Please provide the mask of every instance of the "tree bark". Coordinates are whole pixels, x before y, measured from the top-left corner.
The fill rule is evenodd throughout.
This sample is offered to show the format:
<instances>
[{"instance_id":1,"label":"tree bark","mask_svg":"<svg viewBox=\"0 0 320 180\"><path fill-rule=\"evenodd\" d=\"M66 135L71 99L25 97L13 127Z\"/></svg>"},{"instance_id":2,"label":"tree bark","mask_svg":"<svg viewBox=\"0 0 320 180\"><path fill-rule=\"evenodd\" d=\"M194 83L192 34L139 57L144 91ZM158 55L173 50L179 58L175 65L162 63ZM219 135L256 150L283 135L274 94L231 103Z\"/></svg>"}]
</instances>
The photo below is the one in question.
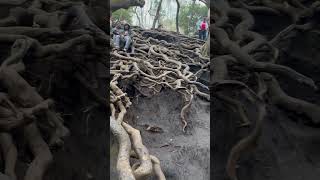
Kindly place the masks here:
<instances>
[{"instance_id":1,"label":"tree bark","mask_svg":"<svg viewBox=\"0 0 320 180\"><path fill-rule=\"evenodd\" d=\"M196 0L193 0L191 13L190 18L188 22L187 34L189 34L189 33L191 29L190 26L191 28L192 21L194 14L194 8Z\"/></svg>"},{"instance_id":2,"label":"tree bark","mask_svg":"<svg viewBox=\"0 0 320 180\"><path fill-rule=\"evenodd\" d=\"M153 22L152 29L155 29L156 23L160 18L160 14L162 2L162 0L160 0L157 10L154 21Z\"/></svg>"},{"instance_id":3,"label":"tree bark","mask_svg":"<svg viewBox=\"0 0 320 180\"><path fill-rule=\"evenodd\" d=\"M139 15L137 11L137 7L135 7L134 11L138 20L139 26L142 27L142 23Z\"/></svg>"},{"instance_id":4,"label":"tree bark","mask_svg":"<svg viewBox=\"0 0 320 180\"><path fill-rule=\"evenodd\" d=\"M179 17L180 5L179 0L176 0L177 6L176 22L176 32L179 33Z\"/></svg>"}]
</instances>

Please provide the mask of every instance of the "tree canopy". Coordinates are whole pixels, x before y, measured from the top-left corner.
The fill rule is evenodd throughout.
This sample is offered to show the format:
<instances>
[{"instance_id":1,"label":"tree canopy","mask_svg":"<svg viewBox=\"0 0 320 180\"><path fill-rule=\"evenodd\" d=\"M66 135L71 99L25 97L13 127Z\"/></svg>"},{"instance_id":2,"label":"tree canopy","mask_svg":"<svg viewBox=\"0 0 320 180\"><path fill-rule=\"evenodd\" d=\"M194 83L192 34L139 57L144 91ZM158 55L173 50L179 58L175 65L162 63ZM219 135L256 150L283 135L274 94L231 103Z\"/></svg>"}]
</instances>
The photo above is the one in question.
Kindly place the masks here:
<instances>
[{"instance_id":1,"label":"tree canopy","mask_svg":"<svg viewBox=\"0 0 320 180\"><path fill-rule=\"evenodd\" d=\"M113 19L117 21L122 20L124 20L131 24L132 24L132 18L134 14L133 8L131 7L128 9L120 9L112 13L112 15Z\"/></svg>"}]
</instances>

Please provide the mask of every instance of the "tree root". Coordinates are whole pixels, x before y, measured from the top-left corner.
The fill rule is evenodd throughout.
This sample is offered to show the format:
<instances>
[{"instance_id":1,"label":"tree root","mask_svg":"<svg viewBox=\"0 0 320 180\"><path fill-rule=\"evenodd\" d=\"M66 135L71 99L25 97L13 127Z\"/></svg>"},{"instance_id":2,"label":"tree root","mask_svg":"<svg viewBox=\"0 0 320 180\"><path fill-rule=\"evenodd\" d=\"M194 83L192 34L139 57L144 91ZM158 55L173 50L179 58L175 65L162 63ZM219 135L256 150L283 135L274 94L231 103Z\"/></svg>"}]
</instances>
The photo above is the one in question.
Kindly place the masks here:
<instances>
[{"instance_id":1,"label":"tree root","mask_svg":"<svg viewBox=\"0 0 320 180\"><path fill-rule=\"evenodd\" d=\"M12 136L12 132L23 132L25 140L34 157L26 172L24 180L42 180L53 159L49 146L62 145L64 140L70 133L68 128L63 124L63 120L57 112L52 108L53 100L43 98L52 95L49 93L44 95L37 92L34 81L37 78L32 75L25 75L24 71L30 72L30 68L34 62L39 63L43 62L48 63L50 71L61 72L61 67L65 68L68 74L89 74L93 72L86 69L87 62L89 55L95 58L94 63L101 60L100 54L94 51L99 51L102 43L108 40L108 36L92 22L86 12L86 5L81 2L46 0L35 0L29 3L23 0L13 0L6 2L2 1L0 4L8 5L9 9L9 16L0 20L0 42L3 49L3 55L9 54L7 58L3 58L0 68L0 139L1 149L4 156L5 168L3 172L12 179L16 179L15 164L18 160L17 155L18 149L16 149ZM83 86L90 92L94 100L106 106L106 99L100 97L96 93L90 86ZM78 80L81 83L87 85L86 79L81 76ZM74 53L69 57L70 50ZM65 64L73 68L68 69ZM84 58L77 58L82 55ZM48 138L48 142L44 141Z\"/></svg>"},{"instance_id":2,"label":"tree root","mask_svg":"<svg viewBox=\"0 0 320 180\"><path fill-rule=\"evenodd\" d=\"M268 86L268 90L269 96L272 102L273 103L291 111L304 114L309 117L314 124L319 124L320 120L320 107L317 105L308 102L303 100L288 96L281 88L276 79L271 76L266 76L268 77L264 77L267 85Z\"/></svg>"},{"instance_id":3,"label":"tree root","mask_svg":"<svg viewBox=\"0 0 320 180\"><path fill-rule=\"evenodd\" d=\"M274 73L280 75L286 76L301 83L308 85L316 89L318 89L317 88L313 80L299 73L288 67L280 65L269 63L256 62L254 59L247 54L243 52L239 46L231 41L230 40L227 35L224 31L223 29L213 26L212 31L212 32L224 48L228 49L237 60L240 63L246 66L249 68L259 72L265 72Z\"/></svg>"},{"instance_id":4,"label":"tree root","mask_svg":"<svg viewBox=\"0 0 320 180\"><path fill-rule=\"evenodd\" d=\"M154 172L156 176L158 179L159 180L166 180L165 176L161 168L159 159L156 157L152 155L150 157L153 164L153 166Z\"/></svg>"},{"instance_id":5,"label":"tree root","mask_svg":"<svg viewBox=\"0 0 320 180\"><path fill-rule=\"evenodd\" d=\"M132 171L129 160L130 156L129 156L131 148L131 142L129 137L125 130L121 125L121 122L117 121L112 117L110 117L110 127L112 134L116 137L119 144L119 148L117 164L117 169L119 177L120 180L135 180L135 178Z\"/></svg>"},{"instance_id":6,"label":"tree root","mask_svg":"<svg viewBox=\"0 0 320 180\"><path fill-rule=\"evenodd\" d=\"M152 166L151 159L149 153L147 149L142 143L142 141L141 136L139 131L133 128L128 124L124 122L122 122L122 125L128 133L130 135L132 143L133 149L137 155L140 161L140 163L139 167L134 170L134 175L137 180L139 180L146 179L152 172Z\"/></svg>"},{"instance_id":7,"label":"tree root","mask_svg":"<svg viewBox=\"0 0 320 180\"><path fill-rule=\"evenodd\" d=\"M24 179L27 180L41 180L44 174L47 170L49 166L53 159L52 155L49 148L47 144L43 139L36 124L32 123L24 127L24 136L32 152L35 157L33 161L31 163L27 171Z\"/></svg>"},{"instance_id":8,"label":"tree root","mask_svg":"<svg viewBox=\"0 0 320 180\"><path fill-rule=\"evenodd\" d=\"M166 179L161 169L159 160L153 156L150 156L147 149L142 143L140 132L124 121L127 110L132 104L126 90L126 86L127 82L140 82L133 85L141 94L151 94L150 96L160 92L162 89L166 88L179 92L186 103L182 108L180 115L183 126L182 130L184 133L188 124L186 120L186 115L187 111L190 107L194 97L199 96L204 98L210 101L210 96L206 93L209 89L207 85L198 80L202 73L209 69L209 59L200 55L200 47L204 42L199 43L197 39L191 39L181 35L173 36L169 33L155 30L144 30L134 26L134 30L133 45L136 53L129 53L113 50L111 53L110 67L112 76L110 84L110 97L111 103L110 105L112 117L121 124L130 136L136 156L140 161L132 166L133 173L136 179L144 179L152 174L152 169L159 180ZM180 45L173 44L166 39L162 39L163 33L168 34L169 38L179 38ZM202 68L196 71L191 71L192 68L188 65L196 65ZM148 89L146 93L144 89Z\"/></svg>"},{"instance_id":9,"label":"tree root","mask_svg":"<svg viewBox=\"0 0 320 180\"><path fill-rule=\"evenodd\" d=\"M0 142L2 153L3 153L3 157L5 157L5 168L4 173L9 176L11 180L15 180L17 179L15 171L15 167L17 159L17 149L13 141L12 136L8 133L3 133L5 132L1 133L0 134Z\"/></svg>"},{"instance_id":10,"label":"tree root","mask_svg":"<svg viewBox=\"0 0 320 180\"><path fill-rule=\"evenodd\" d=\"M229 104L232 110L236 111L239 115L242 121L241 126L246 126L250 125L250 122L247 116L244 108L242 104L238 101L226 96L222 94L217 94L216 97Z\"/></svg>"},{"instance_id":11,"label":"tree root","mask_svg":"<svg viewBox=\"0 0 320 180\"><path fill-rule=\"evenodd\" d=\"M317 11L317 2L308 7L304 2L293 0L282 3L271 0L253 1L244 1L218 0L212 4L215 11L215 22L211 25L210 32L217 43L215 47L216 51L210 53L212 57L211 64L211 88L212 94L217 100L230 106L235 112L240 119L244 121L248 119L241 106L248 102L242 102L245 95L256 108L255 118L249 121L254 125L252 132L238 142L231 148L226 165L226 173L229 179L234 180L238 179L236 170L238 161L243 153L247 153L253 150L258 144L259 138L262 132L263 122L267 118L266 108L270 106L269 102L289 110L303 114L310 118L313 124L319 124L319 106L300 99L288 96L280 87L275 75L279 75L309 86L316 90L317 88L313 80L290 68L279 64L275 64L280 53L277 47L279 43L302 31L315 27L316 21L313 17ZM272 14L276 16L283 15L288 15L291 19L292 24L269 40L262 35L253 31L255 20L251 12L262 12ZM253 77L257 77L257 81L252 81Z\"/></svg>"}]
</instances>

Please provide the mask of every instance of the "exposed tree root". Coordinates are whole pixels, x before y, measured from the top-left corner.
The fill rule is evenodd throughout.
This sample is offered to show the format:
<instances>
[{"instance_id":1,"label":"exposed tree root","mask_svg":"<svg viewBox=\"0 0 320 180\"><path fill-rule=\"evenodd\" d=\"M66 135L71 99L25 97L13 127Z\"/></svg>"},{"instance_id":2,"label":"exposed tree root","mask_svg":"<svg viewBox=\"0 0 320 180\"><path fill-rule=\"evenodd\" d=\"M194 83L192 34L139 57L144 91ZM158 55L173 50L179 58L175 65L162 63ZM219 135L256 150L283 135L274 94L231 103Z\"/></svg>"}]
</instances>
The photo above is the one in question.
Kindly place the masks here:
<instances>
[{"instance_id":1,"label":"exposed tree root","mask_svg":"<svg viewBox=\"0 0 320 180\"><path fill-rule=\"evenodd\" d=\"M12 136L8 133L3 132L3 133L0 134L0 142L3 155L4 158L5 156L5 168L4 173L9 176L12 180L16 180L17 179L15 171L15 166L17 159L17 149L13 141L13 140Z\"/></svg>"},{"instance_id":2,"label":"exposed tree root","mask_svg":"<svg viewBox=\"0 0 320 180\"><path fill-rule=\"evenodd\" d=\"M12 134L13 131L18 132L23 132L23 137L32 153L33 158L24 176L24 180L42 180L45 174L53 160L53 156L50 150L51 146L62 146L64 139L68 137L70 133L69 129L65 126L62 118L53 106L53 100L44 98L52 95L37 91L39 84L35 83L36 76L26 75L32 71L32 67L34 63L39 63L50 64L51 68L50 70L56 73L63 72L69 75L70 80L74 77L79 81L80 87L89 91L94 101L106 106L106 101L97 92L97 87L93 86L87 77L91 77L98 78L91 73L96 69L88 70L86 66L91 63L94 67L96 63L101 60L103 55L98 53L101 50L106 51L108 37L92 20L87 13L88 6L81 2L46 0L18 1L0 2L0 4L10 5L9 13L7 17L0 19L0 43L3 50L2 53L0 71L0 141L2 153L4 155L5 169L1 170L13 180L17 179L16 173L15 164L19 160L17 155L21 150L16 148ZM48 90L50 92L52 83L55 79L50 79Z\"/></svg>"},{"instance_id":3,"label":"exposed tree root","mask_svg":"<svg viewBox=\"0 0 320 180\"><path fill-rule=\"evenodd\" d=\"M134 180L135 178L132 171L129 160L130 156L129 156L131 148L131 142L129 137L125 130L121 125L121 122L115 120L114 117L110 117L110 127L112 134L116 137L119 144L119 150L118 154L117 167L118 175L120 180Z\"/></svg>"},{"instance_id":4,"label":"exposed tree root","mask_svg":"<svg viewBox=\"0 0 320 180\"><path fill-rule=\"evenodd\" d=\"M27 180L41 180L44 174L48 168L53 159L52 155L49 148L47 144L43 139L36 124L32 123L24 127L24 136L34 156L34 158L29 167L27 171L24 179Z\"/></svg>"},{"instance_id":5,"label":"exposed tree root","mask_svg":"<svg viewBox=\"0 0 320 180\"><path fill-rule=\"evenodd\" d=\"M141 134L140 136L140 131L133 128L128 124L124 122L122 122L122 125L131 137L131 139L134 151L135 151L140 161L139 163L140 163L139 167L134 170L134 175L137 180L142 179L146 179L152 172L152 166L151 159L149 153L147 149L142 143Z\"/></svg>"},{"instance_id":6,"label":"exposed tree root","mask_svg":"<svg viewBox=\"0 0 320 180\"><path fill-rule=\"evenodd\" d=\"M211 51L211 88L213 96L218 100L231 107L243 122L250 122L254 125L250 134L242 139L234 145L230 152L226 166L226 174L230 180L238 180L237 173L237 163L243 153L247 153L255 148L259 142L259 138L262 132L263 122L266 118L267 113L266 110L270 102L288 110L304 114L311 119L310 124L318 124L320 118L318 105L310 103L300 99L288 96L281 88L276 78L276 75L286 77L311 87L317 89L315 82L310 78L288 67L279 64L275 64L280 52L277 47L279 43L295 35L300 31L305 31L315 27L317 20L314 18L319 11L319 3L316 2L308 6L302 1L293 0L289 1L262 0L261 1L241 0L232 1L217 0L211 4L216 13L215 22L211 25L210 32L213 37L215 52ZM269 40L264 36L253 31L255 23L255 19L250 12L259 12L268 13L277 16L290 16L292 24ZM255 119L249 119L244 113L247 107L242 105L249 103L244 101L244 99L250 99L250 104L256 108ZM257 80L253 82L254 76Z\"/></svg>"},{"instance_id":7,"label":"exposed tree root","mask_svg":"<svg viewBox=\"0 0 320 180\"><path fill-rule=\"evenodd\" d=\"M314 124L318 124L320 120L320 106L313 104L303 100L288 96L281 88L279 84L275 78L271 76L268 77L266 77L266 84L267 82L269 96L272 102L275 104L294 112L301 113L302 113L309 117Z\"/></svg>"},{"instance_id":8,"label":"exposed tree root","mask_svg":"<svg viewBox=\"0 0 320 180\"><path fill-rule=\"evenodd\" d=\"M134 34L133 41L134 53L126 53L121 51L113 50L111 54L111 72L112 78L110 84L111 89L110 93L111 104L110 104L112 115L124 128L131 137L132 147L139 162L131 166L135 179L144 179L154 173L158 179L164 180L165 178L160 166L160 161L155 157L150 155L147 149L142 143L140 132L124 121L127 110L131 105L128 93L126 89L132 86L143 95L152 97L155 94L166 88L176 91L181 95L185 103L181 109L180 115L182 123L182 131L185 132L188 126L186 115L195 95L210 101L208 92L209 88L206 84L199 81L202 73L208 71L209 58L201 56L200 50L202 42L196 39L191 39L182 35L164 31L150 30L145 30L134 26ZM178 39L179 44L174 44L171 39Z\"/></svg>"}]
</instances>

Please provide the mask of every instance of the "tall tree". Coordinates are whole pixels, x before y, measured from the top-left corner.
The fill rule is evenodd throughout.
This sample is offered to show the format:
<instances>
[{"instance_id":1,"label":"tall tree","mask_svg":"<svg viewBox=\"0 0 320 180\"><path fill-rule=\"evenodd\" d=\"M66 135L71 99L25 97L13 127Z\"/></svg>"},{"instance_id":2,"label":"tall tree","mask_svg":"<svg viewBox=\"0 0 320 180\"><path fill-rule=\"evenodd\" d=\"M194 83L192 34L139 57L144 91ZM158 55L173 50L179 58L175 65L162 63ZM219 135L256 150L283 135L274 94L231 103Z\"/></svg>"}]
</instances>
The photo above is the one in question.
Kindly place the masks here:
<instances>
[{"instance_id":1,"label":"tall tree","mask_svg":"<svg viewBox=\"0 0 320 180\"><path fill-rule=\"evenodd\" d=\"M179 0L176 0L177 6L176 21L176 32L179 33L179 17L180 5Z\"/></svg>"},{"instance_id":2,"label":"tall tree","mask_svg":"<svg viewBox=\"0 0 320 180\"><path fill-rule=\"evenodd\" d=\"M162 2L164 0L160 0L160 2L159 2L155 17L153 23L152 28L154 29L156 25L156 22L159 21L160 17L160 14Z\"/></svg>"},{"instance_id":3,"label":"tall tree","mask_svg":"<svg viewBox=\"0 0 320 180\"><path fill-rule=\"evenodd\" d=\"M145 17L144 14L143 8L140 8L140 11L139 11L141 19L141 23L144 27L145 19L146 15Z\"/></svg>"},{"instance_id":4,"label":"tall tree","mask_svg":"<svg viewBox=\"0 0 320 180\"><path fill-rule=\"evenodd\" d=\"M142 24L141 19L137 11L137 7L135 7L134 10L134 12L138 20L139 26L142 27Z\"/></svg>"},{"instance_id":5,"label":"tall tree","mask_svg":"<svg viewBox=\"0 0 320 180\"><path fill-rule=\"evenodd\" d=\"M194 14L195 4L196 0L193 0L191 8L191 13L188 23L187 33L191 32L190 31L190 27L193 23L192 22Z\"/></svg>"}]
</instances>

